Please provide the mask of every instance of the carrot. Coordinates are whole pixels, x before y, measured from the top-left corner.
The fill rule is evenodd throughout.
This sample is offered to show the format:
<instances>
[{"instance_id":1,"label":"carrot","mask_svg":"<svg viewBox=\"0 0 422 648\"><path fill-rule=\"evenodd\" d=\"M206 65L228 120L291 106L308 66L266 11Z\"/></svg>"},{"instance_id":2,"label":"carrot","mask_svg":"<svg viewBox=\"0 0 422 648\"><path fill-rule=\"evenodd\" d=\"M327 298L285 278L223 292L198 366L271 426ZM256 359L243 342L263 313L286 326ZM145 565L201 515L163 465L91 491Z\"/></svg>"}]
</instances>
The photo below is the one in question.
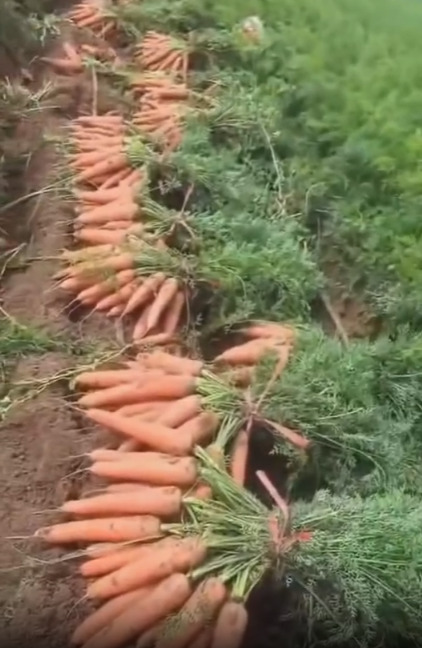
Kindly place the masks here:
<instances>
[{"instance_id":1,"label":"carrot","mask_svg":"<svg viewBox=\"0 0 422 648\"><path fill-rule=\"evenodd\" d=\"M105 159L109 156L118 153L122 148L121 144L115 145L110 144L109 146L102 146L91 152L85 153L80 153L76 155L71 165L72 168L83 169L91 165L93 165Z\"/></svg>"},{"instance_id":2,"label":"carrot","mask_svg":"<svg viewBox=\"0 0 422 648\"><path fill-rule=\"evenodd\" d=\"M117 200L121 197L121 190L117 188L106 190L102 190L98 189L94 191L74 191L74 195L77 200L81 202L85 202L85 201L101 205L110 203L111 202Z\"/></svg>"},{"instance_id":3,"label":"carrot","mask_svg":"<svg viewBox=\"0 0 422 648\"><path fill-rule=\"evenodd\" d=\"M146 598L142 598L142 603L133 602L125 611L107 625L90 640L85 644L85 648L118 648L128 644L139 635L162 619L180 608L188 598L191 592L189 580L184 574L174 573L157 585Z\"/></svg>"},{"instance_id":4,"label":"carrot","mask_svg":"<svg viewBox=\"0 0 422 648\"><path fill-rule=\"evenodd\" d=\"M143 308L140 316L135 324L133 331L133 340L137 340L145 336L146 330L146 324L148 316L148 313L151 307L149 303L143 307ZM151 299L153 295L149 293L149 299Z\"/></svg>"},{"instance_id":5,"label":"carrot","mask_svg":"<svg viewBox=\"0 0 422 648\"><path fill-rule=\"evenodd\" d=\"M118 171L127 165L127 159L125 153L120 153L114 155L111 157L85 169L76 175L75 180L78 184L88 180L91 180L104 174L110 175L114 172Z\"/></svg>"},{"instance_id":6,"label":"carrot","mask_svg":"<svg viewBox=\"0 0 422 648\"><path fill-rule=\"evenodd\" d=\"M280 436L290 443L294 446L304 451L308 450L311 444L310 440L304 437L299 433L275 422L271 420L271 428L278 432Z\"/></svg>"},{"instance_id":7,"label":"carrot","mask_svg":"<svg viewBox=\"0 0 422 648\"><path fill-rule=\"evenodd\" d=\"M160 272L147 278L134 293L124 309L124 315L130 314L150 299L152 294L165 282L165 274Z\"/></svg>"},{"instance_id":8,"label":"carrot","mask_svg":"<svg viewBox=\"0 0 422 648\"><path fill-rule=\"evenodd\" d=\"M244 486L248 461L249 445L249 439L250 435L248 429L242 429L238 434L235 440L232 451L230 472L233 479L238 485Z\"/></svg>"},{"instance_id":9,"label":"carrot","mask_svg":"<svg viewBox=\"0 0 422 648\"><path fill-rule=\"evenodd\" d=\"M156 648L184 648L215 618L224 602L227 594L225 586L218 578L211 577L201 582L176 617L170 617L167 622L163 624L160 635L155 643Z\"/></svg>"},{"instance_id":10,"label":"carrot","mask_svg":"<svg viewBox=\"0 0 422 648\"><path fill-rule=\"evenodd\" d=\"M105 296L96 303L94 309L97 311L106 311L125 302L131 295L136 288L136 282L134 281L123 286L113 294Z\"/></svg>"},{"instance_id":11,"label":"carrot","mask_svg":"<svg viewBox=\"0 0 422 648\"><path fill-rule=\"evenodd\" d=\"M157 407L162 407L163 405L162 401L149 401L151 402L138 403L127 405L122 407L116 412L123 416L133 416L143 414ZM166 405L169 406L169 405L177 402L175 399L170 401L166 401Z\"/></svg>"},{"instance_id":12,"label":"carrot","mask_svg":"<svg viewBox=\"0 0 422 648\"><path fill-rule=\"evenodd\" d=\"M147 332L154 328L157 325L162 314L175 295L176 295L179 288L179 285L177 280L173 278L168 278L161 286L153 303L147 319Z\"/></svg>"},{"instance_id":13,"label":"carrot","mask_svg":"<svg viewBox=\"0 0 422 648\"><path fill-rule=\"evenodd\" d=\"M110 600L105 603L98 609L85 618L83 622L78 625L73 634L70 641L74 645L80 645L84 644L99 631L109 624L135 601L140 602L150 593L151 588L145 587L121 595Z\"/></svg>"},{"instance_id":14,"label":"carrot","mask_svg":"<svg viewBox=\"0 0 422 648\"><path fill-rule=\"evenodd\" d=\"M183 310L185 303L185 296L183 291L179 290L168 307L164 315L162 327L165 333L174 334L180 322L182 315Z\"/></svg>"},{"instance_id":15,"label":"carrot","mask_svg":"<svg viewBox=\"0 0 422 648\"><path fill-rule=\"evenodd\" d=\"M119 481L132 481L162 486L176 486L183 488L191 486L197 480L197 466L193 457L174 457L163 454L151 452L128 452L126 453L117 453L122 456L120 460L96 462L89 468L90 472L96 476Z\"/></svg>"},{"instance_id":16,"label":"carrot","mask_svg":"<svg viewBox=\"0 0 422 648\"><path fill-rule=\"evenodd\" d=\"M94 578L103 576L118 569L132 561L142 557L146 557L151 549L148 544L144 546L134 545L123 546L103 556L91 559L81 564L79 570L81 575L87 578Z\"/></svg>"},{"instance_id":17,"label":"carrot","mask_svg":"<svg viewBox=\"0 0 422 648\"><path fill-rule=\"evenodd\" d=\"M199 376L204 368L204 363L199 360L193 360L176 356L162 351L154 351L153 353L145 355L143 354L138 354L137 359L142 360L144 366L153 369L162 369L171 374L189 374L193 376Z\"/></svg>"},{"instance_id":18,"label":"carrot","mask_svg":"<svg viewBox=\"0 0 422 648\"><path fill-rule=\"evenodd\" d=\"M175 540L171 545L158 546L148 560L142 559L133 562L112 573L101 578L89 585L87 589L87 598L107 599L167 577L179 571L190 571L204 560L206 553L206 546L199 538L189 537Z\"/></svg>"},{"instance_id":19,"label":"carrot","mask_svg":"<svg viewBox=\"0 0 422 648\"><path fill-rule=\"evenodd\" d=\"M127 384L93 392L82 397L78 400L80 407L93 408L116 406L121 406L133 403L137 403L146 402L152 400L168 400L172 399L183 398L194 393L195 389L195 379L191 376L180 375L178 376L168 376L158 377L147 382L138 381L138 384Z\"/></svg>"},{"instance_id":20,"label":"carrot","mask_svg":"<svg viewBox=\"0 0 422 648\"><path fill-rule=\"evenodd\" d=\"M211 648L239 648L242 642L246 629L248 621L248 616L246 608L241 602L231 601L226 601L222 607L217 618L212 640Z\"/></svg>"},{"instance_id":21,"label":"carrot","mask_svg":"<svg viewBox=\"0 0 422 648\"><path fill-rule=\"evenodd\" d=\"M123 194L123 198L114 201L107 204L98 206L88 211L81 214L77 217L77 221L86 225L90 225L101 224L108 221L123 220L131 222L137 214L138 206L131 199Z\"/></svg>"},{"instance_id":22,"label":"carrot","mask_svg":"<svg viewBox=\"0 0 422 648\"><path fill-rule=\"evenodd\" d=\"M118 517L73 521L41 528L36 531L35 536L40 538L52 544L65 544L81 542L119 542L144 539L161 535L160 520L152 516L131 516L129 517Z\"/></svg>"},{"instance_id":23,"label":"carrot","mask_svg":"<svg viewBox=\"0 0 422 648\"><path fill-rule=\"evenodd\" d=\"M150 514L165 517L176 514L180 511L182 500L181 490L176 487L155 487L145 486L130 493L110 493L77 500L67 500L60 509L64 512L79 516L88 516L97 517L102 516L139 515Z\"/></svg>"},{"instance_id":24,"label":"carrot","mask_svg":"<svg viewBox=\"0 0 422 648\"><path fill-rule=\"evenodd\" d=\"M109 370L99 370L83 372L76 377L75 381L75 385L83 389L102 389L138 380L145 374L140 367L139 370L131 369Z\"/></svg>"},{"instance_id":25,"label":"carrot","mask_svg":"<svg viewBox=\"0 0 422 648\"><path fill-rule=\"evenodd\" d=\"M294 329L290 326L272 322L266 322L263 321L259 322L253 322L245 328L241 329L241 333L250 338L274 338L289 344L293 343L296 337Z\"/></svg>"},{"instance_id":26,"label":"carrot","mask_svg":"<svg viewBox=\"0 0 422 648\"><path fill-rule=\"evenodd\" d=\"M100 228L88 227L84 227L74 232L74 236L75 240L92 245L106 243L110 243L114 245L119 245L124 243L127 239L129 235L136 235L142 232L142 225L140 229L136 228L135 229L126 227L121 229L109 230L105 230Z\"/></svg>"},{"instance_id":27,"label":"carrot","mask_svg":"<svg viewBox=\"0 0 422 648\"><path fill-rule=\"evenodd\" d=\"M198 445L208 443L218 429L219 423L219 418L214 412L203 412L202 413L188 421L178 428L178 434L183 435L187 434L189 438L193 438L194 445Z\"/></svg>"},{"instance_id":28,"label":"carrot","mask_svg":"<svg viewBox=\"0 0 422 648\"><path fill-rule=\"evenodd\" d=\"M138 346L146 346L150 347L152 346L167 345L175 341L175 336L167 333L157 333L157 334L146 336L142 336L141 338L137 338L134 333L133 338L134 343L138 344Z\"/></svg>"},{"instance_id":29,"label":"carrot","mask_svg":"<svg viewBox=\"0 0 422 648\"><path fill-rule=\"evenodd\" d=\"M167 407L165 411L160 414L157 421L162 425L168 426L174 428L179 427L201 413L201 402L197 395L193 395L175 401L171 406Z\"/></svg>"},{"instance_id":30,"label":"carrot","mask_svg":"<svg viewBox=\"0 0 422 648\"><path fill-rule=\"evenodd\" d=\"M125 181L131 176L131 172L130 167L125 167L116 171L110 175L103 179L100 189L104 189L104 190L118 186L120 188L122 185L123 181Z\"/></svg>"},{"instance_id":31,"label":"carrot","mask_svg":"<svg viewBox=\"0 0 422 648\"><path fill-rule=\"evenodd\" d=\"M182 435L178 434L174 434L174 430L166 426L156 423L152 424L142 420L122 416L118 414L104 411L100 409L88 409L87 416L98 424L103 425L113 431L128 437L136 439L142 444L159 451L177 456L183 456L188 454L192 450L193 444L193 438L186 432Z\"/></svg>"},{"instance_id":32,"label":"carrot","mask_svg":"<svg viewBox=\"0 0 422 648\"><path fill-rule=\"evenodd\" d=\"M272 351L276 352L276 346L277 342L272 338L267 338L265 339L256 339L230 348L215 358L215 362L224 362L230 365L236 366L239 365L254 365L258 363L265 354Z\"/></svg>"}]
</instances>

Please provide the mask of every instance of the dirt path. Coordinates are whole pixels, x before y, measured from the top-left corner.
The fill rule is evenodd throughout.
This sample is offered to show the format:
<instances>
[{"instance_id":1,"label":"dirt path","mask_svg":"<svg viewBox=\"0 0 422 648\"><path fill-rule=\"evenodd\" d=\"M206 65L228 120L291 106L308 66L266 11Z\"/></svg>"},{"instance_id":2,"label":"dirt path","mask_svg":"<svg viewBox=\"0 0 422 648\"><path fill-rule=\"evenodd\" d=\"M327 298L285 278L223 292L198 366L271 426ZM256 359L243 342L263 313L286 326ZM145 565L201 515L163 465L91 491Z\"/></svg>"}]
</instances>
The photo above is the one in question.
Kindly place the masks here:
<instances>
[{"instance_id":1,"label":"dirt path","mask_svg":"<svg viewBox=\"0 0 422 648\"><path fill-rule=\"evenodd\" d=\"M32 540L7 540L13 536L28 536L38 527L52 522L51 512L67 498L79 496L84 478L69 475L81 466L81 460L68 458L83 453L94 444L95 431L83 428L81 419L66 400L66 384L56 383L36 398L14 408L1 426L0 486L3 496L0 518L0 609L1 621L0 644L10 646L32 644L39 646L63 644L83 607L73 608L81 593L80 584L75 576L75 564L46 564L58 556L58 552L47 552ZM18 206L8 214L11 225L25 215L26 229L30 237L29 255L34 260L2 282L2 306L9 316L30 327L41 327L52 340L59 338L72 347L72 351L61 350L27 356L20 359L11 378L12 382L46 378L76 365L79 345L115 342L117 333L105 318L81 319L74 314L69 317L64 303L52 289L52 276L58 268L57 253L70 243L68 222L73 212L56 193L47 193ZM35 71L34 87L40 87L49 80L63 88L54 98L56 108L44 109L33 119L20 127L17 140L37 143L43 133L44 145L31 156L21 194L26 195L50 184L61 160L56 146L45 143L46 139L63 138L65 126L72 117L87 110L92 100L90 77L69 81L51 78L45 70Z\"/></svg>"}]
</instances>

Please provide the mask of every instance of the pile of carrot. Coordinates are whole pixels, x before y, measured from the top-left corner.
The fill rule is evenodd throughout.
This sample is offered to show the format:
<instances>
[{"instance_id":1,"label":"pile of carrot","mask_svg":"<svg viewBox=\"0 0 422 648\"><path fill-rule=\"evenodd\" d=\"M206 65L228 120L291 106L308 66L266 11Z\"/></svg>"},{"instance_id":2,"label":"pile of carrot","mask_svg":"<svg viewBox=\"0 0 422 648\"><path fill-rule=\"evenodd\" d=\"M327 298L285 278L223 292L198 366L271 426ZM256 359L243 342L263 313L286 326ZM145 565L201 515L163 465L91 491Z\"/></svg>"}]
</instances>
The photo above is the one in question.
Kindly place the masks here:
<instances>
[{"instance_id":1,"label":"pile of carrot","mask_svg":"<svg viewBox=\"0 0 422 648\"><path fill-rule=\"evenodd\" d=\"M180 77L184 83L187 79L188 64L189 60L187 44L168 35L159 33L154 31L148 31L136 51L135 56L138 63L144 70L170 73L176 77Z\"/></svg>"},{"instance_id":2,"label":"pile of carrot","mask_svg":"<svg viewBox=\"0 0 422 648\"><path fill-rule=\"evenodd\" d=\"M116 22L113 16L108 15L103 3L99 0L85 0L72 8L68 15L69 19L79 28L85 28L89 29L97 36L103 38L112 35L116 28Z\"/></svg>"}]
</instances>

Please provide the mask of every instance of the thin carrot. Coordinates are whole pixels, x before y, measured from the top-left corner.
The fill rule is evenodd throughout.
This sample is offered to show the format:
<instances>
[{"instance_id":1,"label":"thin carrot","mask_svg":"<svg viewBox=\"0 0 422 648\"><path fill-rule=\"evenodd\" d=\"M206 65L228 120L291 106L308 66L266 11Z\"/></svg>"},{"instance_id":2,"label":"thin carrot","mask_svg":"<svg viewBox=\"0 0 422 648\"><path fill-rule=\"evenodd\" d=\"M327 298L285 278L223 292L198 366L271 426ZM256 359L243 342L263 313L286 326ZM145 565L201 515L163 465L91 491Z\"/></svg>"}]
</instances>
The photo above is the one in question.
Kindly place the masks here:
<instances>
[{"instance_id":1,"label":"thin carrot","mask_svg":"<svg viewBox=\"0 0 422 648\"><path fill-rule=\"evenodd\" d=\"M107 599L125 592L130 591L167 577L177 572L193 569L204 560L206 553L206 547L201 539L194 537L190 537L175 540L170 547L168 545L157 547L147 561L143 559L134 562L90 584L87 589L87 598Z\"/></svg>"},{"instance_id":2,"label":"thin carrot","mask_svg":"<svg viewBox=\"0 0 422 648\"><path fill-rule=\"evenodd\" d=\"M144 305L141 313L134 327L133 332L133 340L138 340L145 336L146 331L147 327L147 323L148 313L152 305L148 304ZM152 299L153 294L149 293L149 299Z\"/></svg>"},{"instance_id":3,"label":"thin carrot","mask_svg":"<svg viewBox=\"0 0 422 648\"><path fill-rule=\"evenodd\" d=\"M88 469L92 474L117 481L132 481L154 485L166 486L177 486L181 488L186 488L193 485L197 478L197 466L193 457L174 457L164 454L149 452L117 453L122 455L121 460L96 462Z\"/></svg>"},{"instance_id":4,"label":"thin carrot","mask_svg":"<svg viewBox=\"0 0 422 648\"><path fill-rule=\"evenodd\" d=\"M167 622L163 624L160 635L157 640L156 644L156 648L184 648L215 618L224 602L227 595L226 586L217 578L211 577L201 582L176 617L169 618Z\"/></svg>"},{"instance_id":5,"label":"thin carrot","mask_svg":"<svg viewBox=\"0 0 422 648\"><path fill-rule=\"evenodd\" d=\"M174 334L178 327L180 322L185 304L185 296L183 291L179 290L170 303L165 313L164 314L162 327L164 332L170 334Z\"/></svg>"},{"instance_id":6,"label":"thin carrot","mask_svg":"<svg viewBox=\"0 0 422 648\"><path fill-rule=\"evenodd\" d=\"M260 338L235 346L228 349L215 358L215 362L224 362L233 366L244 365L256 365L266 353L276 352L277 341L272 338L258 339Z\"/></svg>"},{"instance_id":7,"label":"thin carrot","mask_svg":"<svg viewBox=\"0 0 422 648\"><path fill-rule=\"evenodd\" d=\"M123 286L113 294L105 296L96 303L94 309L97 311L106 311L115 306L126 303L126 301L131 295L136 288L136 280Z\"/></svg>"},{"instance_id":8,"label":"thin carrot","mask_svg":"<svg viewBox=\"0 0 422 648\"><path fill-rule=\"evenodd\" d=\"M98 206L77 216L77 221L83 224L88 225L102 224L103 223L112 220L112 221L119 220L132 221L137 214L138 210L138 206L129 197L125 196L122 191L122 199L118 199L107 204Z\"/></svg>"},{"instance_id":9,"label":"thin carrot","mask_svg":"<svg viewBox=\"0 0 422 648\"><path fill-rule=\"evenodd\" d=\"M70 641L74 645L80 645L84 644L98 632L102 630L106 625L110 623L126 609L136 601L139 603L150 593L151 587L145 587L121 595L106 602L98 609L85 618L83 622L78 625L73 634Z\"/></svg>"},{"instance_id":10,"label":"thin carrot","mask_svg":"<svg viewBox=\"0 0 422 648\"><path fill-rule=\"evenodd\" d=\"M133 369L107 370L96 370L83 372L76 377L75 382L76 386L82 389L102 389L138 380L142 378L144 373L141 367L139 370Z\"/></svg>"},{"instance_id":11,"label":"thin carrot","mask_svg":"<svg viewBox=\"0 0 422 648\"><path fill-rule=\"evenodd\" d=\"M106 174L110 175L115 172L118 171L127 165L127 159L124 153L116 154L78 173L75 178L76 182L79 183L101 176L102 174Z\"/></svg>"},{"instance_id":12,"label":"thin carrot","mask_svg":"<svg viewBox=\"0 0 422 648\"><path fill-rule=\"evenodd\" d=\"M143 598L141 604L134 602L121 614L107 625L90 640L85 644L85 648L118 648L128 644L143 632L181 607L188 598L191 592L189 578L179 573L173 573L153 589L147 598Z\"/></svg>"},{"instance_id":13,"label":"thin carrot","mask_svg":"<svg viewBox=\"0 0 422 648\"><path fill-rule=\"evenodd\" d=\"M222 607L218 615L212 639L211 648L238 648L241 644L246 631L248 620L248 613L243 603L234 601L226 601Z\"/></svg>"},{"instance_id":14,"label":"thin carrot","mask_svg":"<svg viewBox=\"0 0 422 648\"><path fill-rule=\"evenodd\" d=\"M110 573L134 560L147 556L151 549L147 543L145 546L133 545L124 546L114 549L116 550L100 557L94 558L85 562L80 565L79 570L80 574L87 578L95 578L103 576Z\"/></svg>"},{"instance_id":15,"label":"thin carrot","mask_svg":"<svg viewBox=\"0 0 422 648\"><path fill-rule=\"evenodd\" d=\"M162 314L175 295L177 294L179 287L178 281L173 278L168 278L161 286L153 303L147 319L147 332L154 328L157 325Z\"/></svg>"},{"instance_id":16,"label":"thin carrot","mask_svg":"<svg viewBox=\"0 0 422 648\"><path fill-rule=\"evenodd\" d=\"M103 425L113 431L128 437L136 439L142 444L155 450L177 456L185 456L192 450L193 444L193 437L186 433L176 435L171 428L158 423L149 423L141 419L122 416L116 413L107 412L100 409L88 409L87 416L98 424Z\"/></svg>"},{"instance_id":17,"label":"thin carrot","mask_svg":"<svg viewBox=\"0 0 422 648\"><path fill-rule=\"evenodd\" d=\"M233 445L231 456L231 465L230 470L233 480L239 485L244 486L245 482L249 450L249 440L250 434L248 429L242 429L238 434Z\"/></svg>"},{"instance_id":18,"label":"thin carrot","mask_svg":"<svg viewBox=\"0 0 422 648\"><path fill-rule=\"evenodd\" d=\"M138 354L137 358L141 360L144 366L153 369L162 369L171 374L189 374L193 376L199 376L204 368L204 363L199 360L193 360L188 358L184 358L160 351L155 351L150 354Z\"/></svg>"},{"instance_id":19,"label":"thin carrot","mask_svg":"<svg viewBox=\"0 0 422 648\"><path fill-rule=\"evenodd\" d=\"M296 431L279 424L271 420L270 425L271 429L275 430L279 435L294 446L304 451L308 450L311 444L310 440L306 438Z\"/></svg>"},{"instance_id":20,"label":"thin carrot","mask_svg":"<svg viewBox=\"0 0 422 648\"><path fill-rule=\"evenodd\" d=\"M110 493L77 500L67 500L60 509L64 512L79 516L88 516L97 517L102 516L141 515L150 514L163 517L167 517L179 512L182 504L182 495L180 489L173 486L159 487L144 486L139 489L130 493Z\"/></svg>"},{"instance_id":21,"label":"thin carrot","mask_svg":"<svg viewBox=\"0 0 422 648\"><path fill-rule=\"evenodd\" d=\"M131 516L129 517L119 517L72 521L41 528L36 531L35 536L41 538L51 544L65 544L81 542L119 542L142 539L161 535L159 519L152 516Z\"/></svg>"},{"instance_id":22,"label":"thin carrot","mask_svg":"<svg viewBox=\"0 0 422 648\"><path fill-rule=\"evenodd\" d=\"M142 283L138 289L132 296L125 307L123 315L127 315L133 312L142 305L146 303L165 281L165 274L160 272L149 277Z\"/></svg>"}]
</instances>

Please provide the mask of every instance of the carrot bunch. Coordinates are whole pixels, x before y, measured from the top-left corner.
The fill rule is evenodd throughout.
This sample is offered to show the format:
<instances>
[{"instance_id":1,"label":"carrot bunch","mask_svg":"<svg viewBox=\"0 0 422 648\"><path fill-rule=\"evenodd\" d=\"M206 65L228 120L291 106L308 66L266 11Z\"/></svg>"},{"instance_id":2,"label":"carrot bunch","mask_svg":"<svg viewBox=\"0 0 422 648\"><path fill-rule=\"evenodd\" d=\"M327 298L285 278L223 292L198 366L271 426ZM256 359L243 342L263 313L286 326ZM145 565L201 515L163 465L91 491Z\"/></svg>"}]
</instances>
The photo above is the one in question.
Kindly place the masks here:
<instances>
[{"instance_id":1,"label":"carrot bunch","mask_svg":"<svg viewBox=\"0 0 422 648\"><path fill-rule=\"evenodd\" d=\"M188 67L188 51L187 44L170 36L153 31L148 31L135 53L135 58L142 68L149 71L154 71L167 72L179 77L186 83Z\"/></svg>"},{"instance_id":2,"label":"carrot bunch","mask_svg":"<svg viewBox=\"0 0 422 648\"><path fill-rule=\"evenodd\" d=\"M86 1L76 4L68 14L69 20L79 28L89 28L97 37L104 38L111 35L115 31L116 23L114 17L107 15L102 2L91 0L84 0Z\"/></svg>"}]
</instances>

